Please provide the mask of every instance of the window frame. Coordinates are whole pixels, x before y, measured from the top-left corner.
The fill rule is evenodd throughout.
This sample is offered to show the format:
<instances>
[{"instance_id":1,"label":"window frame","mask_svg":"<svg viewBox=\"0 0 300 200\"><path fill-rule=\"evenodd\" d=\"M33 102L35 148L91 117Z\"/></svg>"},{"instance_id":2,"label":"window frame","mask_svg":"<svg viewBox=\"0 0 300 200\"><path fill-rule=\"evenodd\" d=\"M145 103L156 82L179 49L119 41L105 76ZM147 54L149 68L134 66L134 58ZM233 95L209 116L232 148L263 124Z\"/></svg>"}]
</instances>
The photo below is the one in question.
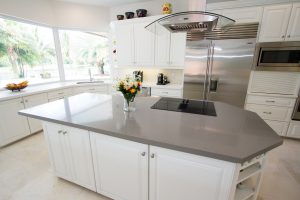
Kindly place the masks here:
<instances>
[{"instance_id":1,"label":"window frame","mask_svg":"<svg viewBox=\"0 0 300 200\"><path fill-rule=\"evenodd\" d=\"M110 38L104 35L95 34L91 29L90 31L81 29L73 28L67 28L50 26L50 25L34 21L24 19L16 17L0 14L0 18L4 19L11 20L22 23L25 23L31 25L39 26L51 29L52 31L54 43L54 48L56 55L57 64L59 76L59 80L58 81L54 81L30 84L32 86L39 85L43 85L56 83L65 82L70 82L83 81L82 79L74 80L66 80L65 77L65 71L63 62L63 58L61 49L61 45L59 36L59 32L60 30L71 31L78 31L90 34L94 34L109 39ZM4 88L0 88L0 91L4 91L6 89Z\"/></svg>"}]
</instances>

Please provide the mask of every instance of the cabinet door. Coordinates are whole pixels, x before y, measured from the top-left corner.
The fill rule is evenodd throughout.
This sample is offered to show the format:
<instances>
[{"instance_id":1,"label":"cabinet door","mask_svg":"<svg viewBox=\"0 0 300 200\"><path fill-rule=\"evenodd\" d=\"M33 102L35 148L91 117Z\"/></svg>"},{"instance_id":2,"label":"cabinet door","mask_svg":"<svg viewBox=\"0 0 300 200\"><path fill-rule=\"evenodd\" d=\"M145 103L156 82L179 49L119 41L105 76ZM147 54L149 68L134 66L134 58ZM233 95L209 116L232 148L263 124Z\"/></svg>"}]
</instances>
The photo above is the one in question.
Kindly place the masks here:
<instances>
[{"instance_id":1,"label":"cabinet door","mask_svg":"<svg viewBox=\"0 0 300 200\"><path fill-rule=\"evenodd\" d=\"M171 35L169 31L162 26L160 25L156 25L156 35L155 42L156 42L155 49L155 66L161 67L164 66L169 66L170 62L170 45Z\"/></svg>"},{"instance_id":2,"label":"cabinet door","mask_svg":"<svg viewBox=\"0 0 300 200\"><path fill-rule=\"evenodd\" d=\"M149 200L181 200L185 199L192 200L197 200L201 199L210 200L225 200L229 199L234 173L237 166L233 163L227 162L194 155L176 151L150 146L150 171L149 169L150 189L149 193L150 197Z\"/></svg>"},{"instance_id":3,"label":"cabinet door","mask_svg":"<svg viewBox=\"0 0 300 200\"><path fill-rule=\"evenodd\" d=\"M95 180L92 160L92 156L90 143L89 132L84 130L68 127L64 127L63 135L67 138L67 142L69 147L67 156L70 158L72 171L72 180L76 183L91 190L96 191L95 184Z\"/></svg>"},{"instance_id":4,"label":"cabinet door","mask_svg":"<svg viewBox=\"0 0 300 200\"><path fill-rule=\"evenodd\" d=\"M104 135L96 133L91 133L91 140L93 157L96 181L97 192L114 199L121 200L148 200L148 147L147 145L129 141Z\"/></svg>"},{"instance_id":5,"label":"cabinet door","mask_svg":"<svg viewBox=\"0 0 300 200\"><path fill-rule=\"evenodd\" d=\"M236 20L237 23L245 23L256 22L260 22L262 17L263 9L263 7L250 7L246 8L242 8L228 9L224 9L222 13L222 15L223 15L232 19Z\"/></svg>"},{"instance_id":6,"label":"cabinet door","mask_svg":"<svg viewBox=\"0 0 300 200\"><path fill-rule=\"evenodd\" d=\"M67 156L67 151L68 147L66 145L65 138L63 134L63 128L61 125L50 123L45 123L43 124L44 128L44 132L48 145L48 147L50 159L51 164L55 174L59 177L69 180L72 180L71 169L72 168L68 165L69 163Z\"/></svg>"},{"instance_id":7,"label":"cabinet door","mask_svg":"<svg viewBox=\"0 0 300 200\"><path fill-rule=\"evenodd\" d=\"M47 94L45 93L41 94L39 94L26 97L24 97L24 100L25 108L28 108L40 105L48 102ZM41 121L36 119L30 118L28 118L28 121L31 134L32 133L38 132L38 131L42 130L42 125Z\"/></svg>"},{"instance_id":8,"label":"cabinet door","mask_svg":"<svg viewBox=\"0 0 300 200\"><path fill-rule=\"evenodd\" d=\"M22 98L18 98L16 99L0 102L0 146L2 146L8 144L26 136L30 134L27 118L23 116L18 115L18 111L25 108L24 107L24 106Z\"/></svg>"},{"instance_id":9,"label":"cabinet door","mask_svg":"<svg viewBox=\"0 0 300 200\"><path fill-rule=\"evenodd\" d=\"M134 24L134 41L135 59L134 64L138 66L149 66L153 67L154 63L154 52L155 38L155 34L150 31L144 28L150 23L148 22L141 22L143 23L138 23Z\"/></svg>"},{"instance_id":10,"label":"cabinet door","mask_svg":"<svg viewBox=\"0 0 300 200\"><path fill-rule=\"evenodd\" d=\"M300 3L294 3L293 6L292 11L288 28L286 40L291 41L299 41L300 39Z\"/></svg>"},{"instance_id":11,"label":"cabinet door","mask_svg":"<svg viewBox=\"0 0 300 200\"><path fill-rule=\"evenodd\" d=\"M134 63L134 51L133 32L133 25L131 24L126 24L128 23L124 24L117 24L115 29L116 33L116 49L117 65L120 67L126 66L124 67L132 66Z\"/></svg>"},{"instance_id":12,"label":"cabinet door","mask_svg":"<svg viewBox=\"0 0 300 200\"><path fill-rule=\"evenodd\" d=\"M170 51L170 66L172 66L178 68L184 68L185 55L186 43L186 33L173 33L171 34Z\"/></svg>"},{"instance_id":13,"label":"cabinet door","mask_svg":"<svg viewBox=\"0 0 300 200\"><path fill-rule=\"evenodd\" d=\"M285 40L286 34L287 29L291 11L292 5L276 5L274 6L268 6L264 7L263 18L262 17L261 29L259 39L260 42L277 41L281 41Z\"/></svg>"},{"instance_id":14,"label":"cabinet door","mask_svg":"<svg viewBox=\"0 0 300 200\"><path fill-rule=\"evenodd\" d=\"M299 138L300 138L300 121L293 121L293 119L290 123L287 134L288 137Z\"/></svg>"}]
</instances>

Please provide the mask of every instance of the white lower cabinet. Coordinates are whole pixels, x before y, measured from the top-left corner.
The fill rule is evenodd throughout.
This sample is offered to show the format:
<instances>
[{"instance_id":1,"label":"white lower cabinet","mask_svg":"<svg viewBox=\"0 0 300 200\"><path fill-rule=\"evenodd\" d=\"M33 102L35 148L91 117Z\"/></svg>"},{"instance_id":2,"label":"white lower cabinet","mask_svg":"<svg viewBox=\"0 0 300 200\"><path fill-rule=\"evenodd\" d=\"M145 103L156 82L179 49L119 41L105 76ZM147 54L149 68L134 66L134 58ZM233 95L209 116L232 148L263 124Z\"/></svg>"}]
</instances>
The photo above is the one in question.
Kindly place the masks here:
<instances>
[{"instance_id":1,"label":"white lower cabinet","mask_svg":"<svg viewBox=\"0 0 300 200\"><path fill-rule=\"evenodd\" d=\"M138 143L113 137L91 132L91 142L96 180L97 192L114 199L119 200L148 200L148 145Z\"/></svg>"},{"instance_id":2,"label":"white lower cabinet","mask_svg":"<svg viewBox=\"0 0 300 200\"><path fill-rule=\"evenodd\" d=\"M233 163L217 160L195 155L157 147L150 146L150 157L149 162L150 170L149 175L150 183L149 200L181 200L185 199L192 200L197 200L201 199L210 200L222 200L229 199L232 187L234 174L236 165Z\"/></svg>"},{"instance_id":3,"label":"white lower cabinet","mask_svg":"<svg viewBox=\"0 0 300 200\"><path fill-rule=\"evenodd\" d=\"M30 134L27 118L22 116L18 115L18 111L24 109L24 105L23 100L22 98L18 98L14 99L0 102L0 146L3 146L10 143L22 138Z\"/></svg>"},{"instance_id":4,"label":"white lower cabinet","mask_svg":"<svg viewBox=\"0 0 300 200\"><path fill-rule=\"evenodd\" d=\"M289 125L289 127L287 132L287 136L290 137L296 138L300 138L300 121L296 121L292 120Z\"/></svg>"},{"instance_id":5,"label":"white lower cabinet","mask_svg":"<svg viewBox=\"0 0 300 200\"><path fill-rule=\"evenodd\" d=\"M43 94L39 94L23 97L25 106L26 109L32 107L40 105L48 102L47 94L45 93L41 93ZM30 126L30 131L31 133L35 133L42 130L42 124L40 120L37 120L32 118L28 118L29 128Z\"/></svg>"},{"instance_id":6,"label":"white lower cabinet","mask_svg":"<svg viewBox=\"0 0 300 200\"><path fill-rule=\"evenodd\" d=\"M268 120L264 120L278 135L282 136L286 136L286 135L288 128L289 124L288 122L274 121Z\"/></svg>"},{"instance_id":7,"label":"white lower cabinet","mask_svg":"<svg viewBox=\"0 0 300 200\"><path fill-rule=\"evenodd\" d=\"M57 176L61 177L91 190L96 191L93 165L91 148L90 143L90 136L88 131L83 130L64 126L51 123L44 123L44 132L49 148L50 159L53 169Z\"/></svg>"}]
</instances>

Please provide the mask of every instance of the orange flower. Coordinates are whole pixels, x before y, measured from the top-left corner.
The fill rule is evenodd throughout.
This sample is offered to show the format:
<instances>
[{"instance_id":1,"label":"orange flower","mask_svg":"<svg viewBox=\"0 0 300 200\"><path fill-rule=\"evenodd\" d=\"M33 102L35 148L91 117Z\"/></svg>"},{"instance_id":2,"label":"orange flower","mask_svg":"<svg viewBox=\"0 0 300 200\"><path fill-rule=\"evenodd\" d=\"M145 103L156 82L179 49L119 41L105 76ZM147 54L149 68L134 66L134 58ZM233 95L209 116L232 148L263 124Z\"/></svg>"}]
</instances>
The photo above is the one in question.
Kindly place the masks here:
<instances>
[{"instance_id":1,"label":"orange flower","mask_svg":"<svg viewBox=\"0 0 300 200\"><path fill-rule=\"evenodd\" d=\"M138 82L138 86L141 86L141 82Z\"/></svg>"},{"instance_id":2,"label":"orange flower","mask_svg":"<svg viewBox=\"0 0 300 200\"><path fill-rule=\"evenodd\" d=\"M133 92L134 94L136 90L133 88L129 91L133 94Z\"/></svg>"}]
</instances>

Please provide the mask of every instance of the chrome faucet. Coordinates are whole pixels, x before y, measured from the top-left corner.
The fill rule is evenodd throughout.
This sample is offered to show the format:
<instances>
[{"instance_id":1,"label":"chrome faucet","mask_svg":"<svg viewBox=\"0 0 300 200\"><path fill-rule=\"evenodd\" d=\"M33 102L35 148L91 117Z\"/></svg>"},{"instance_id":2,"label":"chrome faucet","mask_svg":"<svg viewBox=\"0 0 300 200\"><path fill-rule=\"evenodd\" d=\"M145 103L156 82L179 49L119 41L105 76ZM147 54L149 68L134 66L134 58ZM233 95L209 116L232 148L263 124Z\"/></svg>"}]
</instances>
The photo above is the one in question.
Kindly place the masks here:
<instances>
[{"instance_id":1,"label":"chrome faucet","mask_svg":"<svg viewBox=\"0 0 300 200\"><path fill-rule=\"evenodd\" d=\"M90 67L88 70L90 82L94 81L93 80L92 75Z\"/></svg>"}]
</instances>

